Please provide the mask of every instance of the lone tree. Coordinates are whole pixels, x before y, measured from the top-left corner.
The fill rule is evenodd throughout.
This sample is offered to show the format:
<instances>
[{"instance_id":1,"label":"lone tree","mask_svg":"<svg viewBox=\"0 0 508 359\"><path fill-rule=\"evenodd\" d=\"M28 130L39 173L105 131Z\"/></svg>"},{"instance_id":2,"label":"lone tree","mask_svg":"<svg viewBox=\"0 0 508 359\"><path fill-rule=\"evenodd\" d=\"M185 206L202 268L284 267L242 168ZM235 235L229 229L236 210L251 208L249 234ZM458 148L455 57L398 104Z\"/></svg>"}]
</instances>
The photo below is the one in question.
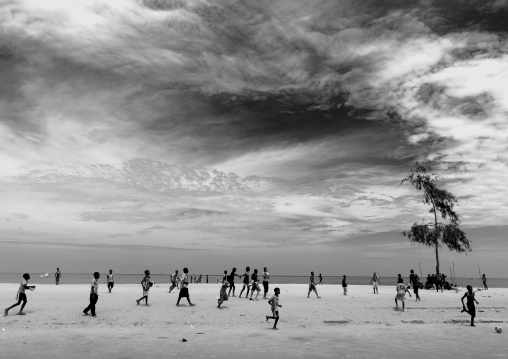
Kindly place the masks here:
<instances>
[{"instance_id":1,"label":"lone tree","mask_svg":"<svg viewBox=\"0 0 508 359\"><path fill-rule=\"evenodd\" d=\"M454 205L458 203L456 198L452 194L445 190L437 188L437 184L439 176L434 174L428 174L430 167L426 167L417 163L412 167L410 175L402 180L401 184L408 182L419 191L423 191L422 203L432 206L429 212L434 215L434 220L428 223L417 224L413 224L410 230L401 233L412 242L419 243L430 247L435 246L436 262L436 273L439 274L439 261L438 250L440 243L447 246L450 250L454 250L459 253L471 251L470 242L467 238L465 233L458 227L460 223L458 215L454 210ZM449 224L438 222L438 212L442 219L448 219Z\"/></svg>"}]
</instances>

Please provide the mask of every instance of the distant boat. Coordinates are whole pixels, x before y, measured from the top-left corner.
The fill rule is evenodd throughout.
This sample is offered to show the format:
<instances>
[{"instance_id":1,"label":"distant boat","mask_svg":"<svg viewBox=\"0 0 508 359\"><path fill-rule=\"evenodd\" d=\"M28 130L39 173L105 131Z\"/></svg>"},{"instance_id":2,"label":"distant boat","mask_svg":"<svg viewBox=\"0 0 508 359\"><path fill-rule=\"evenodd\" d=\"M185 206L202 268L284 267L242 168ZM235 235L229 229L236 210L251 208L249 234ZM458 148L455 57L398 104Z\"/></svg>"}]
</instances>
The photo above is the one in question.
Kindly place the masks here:
<instances>
[{"instance_id":1,"label":"distant boat","mask_svg":"<svg viewBox=\"0 0 508 359\"><path fill-rule=\"evenodd\" d=\"M40 276L41 278L46 277L50 276L49 275L49 273L44 273L46 274L41 274Z\"/></svg>"}]
</instances>

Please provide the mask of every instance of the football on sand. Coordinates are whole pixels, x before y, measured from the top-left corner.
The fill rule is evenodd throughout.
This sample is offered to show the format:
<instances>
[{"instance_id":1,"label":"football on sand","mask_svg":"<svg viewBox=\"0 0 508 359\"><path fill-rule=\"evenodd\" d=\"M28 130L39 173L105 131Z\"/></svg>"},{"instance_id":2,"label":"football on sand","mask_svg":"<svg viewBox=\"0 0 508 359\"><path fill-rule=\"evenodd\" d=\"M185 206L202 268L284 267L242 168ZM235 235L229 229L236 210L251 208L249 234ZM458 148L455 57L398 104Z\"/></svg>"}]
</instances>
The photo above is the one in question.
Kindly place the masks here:
<instances>
[{"instance_id":1,"label":"football on sand","mask_svg":"<svg viewBox=\"0 0 508 359\"><path fill-rule=\"evenodd\" d=\"M502 331L502 327L497 327L496 325L495 330L497 333L501 333Z\"/></svg>"}]
</instances>

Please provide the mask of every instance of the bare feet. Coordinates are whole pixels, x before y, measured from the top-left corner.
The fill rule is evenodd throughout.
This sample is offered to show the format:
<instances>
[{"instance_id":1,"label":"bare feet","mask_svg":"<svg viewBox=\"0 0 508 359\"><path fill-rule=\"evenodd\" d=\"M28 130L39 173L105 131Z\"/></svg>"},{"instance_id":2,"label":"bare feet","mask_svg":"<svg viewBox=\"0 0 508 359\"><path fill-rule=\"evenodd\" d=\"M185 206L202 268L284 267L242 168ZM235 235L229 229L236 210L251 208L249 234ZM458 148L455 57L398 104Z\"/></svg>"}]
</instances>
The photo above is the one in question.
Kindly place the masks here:
<instances>
[{"instance_id":1,"label":"bare feet","mask_svg":"<svg viewBox=\"0 0 508 359\"><path fill-rule=\"evenodd\" d=\"M19 312L18 315L27 315L25 313L21 312Z\"/></svg>"},{"instance_id":2,"label":"bare feet","mask_svg":"<svg viewBox=\"0 0 508 359\"><path fill-rule=\"evenodd\" d=\"M137 305L141 304L139 302L139 300L136 300Z\"/></svg>"},{"instance_id":3,"label":"bare feet","mask_svg":"<svg viewBox=\"0 0 508 359\"><path fill-rule=\"evenodd\" d=\"M6 308L4 311L4 316L7 316L8 315L8 311Z\"/></svg>"}]
</instances>

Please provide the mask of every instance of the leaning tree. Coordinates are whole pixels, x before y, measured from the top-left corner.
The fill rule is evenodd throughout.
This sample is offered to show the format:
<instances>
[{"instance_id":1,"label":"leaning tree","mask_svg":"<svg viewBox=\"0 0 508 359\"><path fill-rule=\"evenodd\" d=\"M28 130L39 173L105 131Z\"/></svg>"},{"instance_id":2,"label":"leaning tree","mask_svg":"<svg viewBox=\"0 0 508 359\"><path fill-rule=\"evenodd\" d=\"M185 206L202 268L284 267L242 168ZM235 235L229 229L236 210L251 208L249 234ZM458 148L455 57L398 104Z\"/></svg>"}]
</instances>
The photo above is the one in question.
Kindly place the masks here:
<instances>
[{"instance_id":1,"label":"leaning tree","mask_svg":"<svg viewBox=\"0 0 508 359\"><path fill-rule=\"evenodd\" d=\"M415 223L410 230L401 233L412 242L419 243L430 247L435 246L436 264L436 273L439 273L439 262L438 249L440 245L446 245L450 250L454 250L458 253L471 251L470 242L467 238L465 233L459 228L460 221L458 215L454 210L454 205L458 203L456 198L449 192L443 189L437 187L439 176L434 174L428 174L430 168L416 163L411 170L411 174L402 180L401 184L408 182L419 191L423 191L422 203L431 206L429 213L433 214L433 222L419 224ZM438 222L438 212L442 219L447 219L448 223Z\"/></svg>"}]
</instances>

